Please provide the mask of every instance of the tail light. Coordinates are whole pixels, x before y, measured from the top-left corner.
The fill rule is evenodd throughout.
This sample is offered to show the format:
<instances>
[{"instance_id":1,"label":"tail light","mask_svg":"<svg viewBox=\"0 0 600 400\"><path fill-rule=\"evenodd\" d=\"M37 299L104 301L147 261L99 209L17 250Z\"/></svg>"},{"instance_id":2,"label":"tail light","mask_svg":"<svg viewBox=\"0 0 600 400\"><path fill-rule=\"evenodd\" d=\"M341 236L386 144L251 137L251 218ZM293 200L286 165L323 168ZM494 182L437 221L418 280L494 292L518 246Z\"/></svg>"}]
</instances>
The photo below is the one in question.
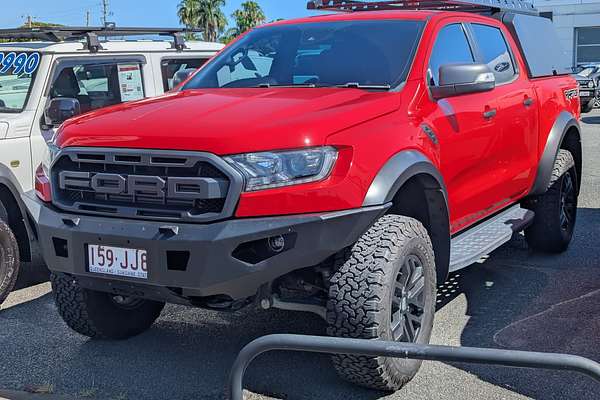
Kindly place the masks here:
<instances>
[{"instance_id":1,"label":"tail light","mask_svg":"<svg viewBox=\"0 0 600 400\"><path fill-rule=\"evenodd\" d=\"M36 171L35 176L35 190L37 195L42 201L47 202L51 202L52 199L50 181L46 169L43 164L40 164Z\"/></svg>"}]
</instances>

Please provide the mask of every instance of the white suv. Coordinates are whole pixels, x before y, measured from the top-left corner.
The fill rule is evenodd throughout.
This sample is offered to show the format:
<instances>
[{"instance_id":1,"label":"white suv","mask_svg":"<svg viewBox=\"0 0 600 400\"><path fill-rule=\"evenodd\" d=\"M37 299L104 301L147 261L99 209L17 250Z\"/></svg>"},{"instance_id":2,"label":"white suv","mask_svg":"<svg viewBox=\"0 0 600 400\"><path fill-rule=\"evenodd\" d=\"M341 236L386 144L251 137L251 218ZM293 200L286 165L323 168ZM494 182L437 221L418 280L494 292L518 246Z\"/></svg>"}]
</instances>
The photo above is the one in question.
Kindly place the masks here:
<instances>
[{"instance_id":1,"label":"white suv","mask_svg":"<svg viewBox=\"0 0 600 400\"><path fill-rule=\"evenodd\" d=\"M171 89L219 51L224 45L217 43L183 41L185 32L177 29L113 28L48 28L9 30L0 30L0 39L16 42L0 43L0 305L15 284L20 261L31 261L34 253L35 227L28 221L20 200L20 193L33 190L35 170L46 153L46 143L63 120L74 115L121 103L159 95ZM141 35L169 35L172 40L127 40L123 38Z\"/></svg>"}]
</instances>

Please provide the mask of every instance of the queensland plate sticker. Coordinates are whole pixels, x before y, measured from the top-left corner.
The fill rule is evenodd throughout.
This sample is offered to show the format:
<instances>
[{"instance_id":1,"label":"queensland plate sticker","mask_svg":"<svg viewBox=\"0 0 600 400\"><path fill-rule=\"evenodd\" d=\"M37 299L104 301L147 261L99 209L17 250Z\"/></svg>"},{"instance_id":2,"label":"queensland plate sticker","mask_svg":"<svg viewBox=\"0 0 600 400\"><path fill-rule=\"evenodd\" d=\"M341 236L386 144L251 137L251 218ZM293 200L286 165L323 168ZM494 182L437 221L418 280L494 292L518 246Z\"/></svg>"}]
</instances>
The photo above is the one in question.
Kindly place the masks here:
<instances>
[{"instance_id":1,"label":"queensland plate sticker","mask_svg":"<svg viewBox=\"0 0 600 400\"><path fill-rule=\"evenodd\" d=\"M36 71L40 63L41 58L40 53L35 52L31 53L4 52L0 52L0 74L10 73L14 75L20 75L23 73L30 75Z\"/></svg>"}]
</instances>

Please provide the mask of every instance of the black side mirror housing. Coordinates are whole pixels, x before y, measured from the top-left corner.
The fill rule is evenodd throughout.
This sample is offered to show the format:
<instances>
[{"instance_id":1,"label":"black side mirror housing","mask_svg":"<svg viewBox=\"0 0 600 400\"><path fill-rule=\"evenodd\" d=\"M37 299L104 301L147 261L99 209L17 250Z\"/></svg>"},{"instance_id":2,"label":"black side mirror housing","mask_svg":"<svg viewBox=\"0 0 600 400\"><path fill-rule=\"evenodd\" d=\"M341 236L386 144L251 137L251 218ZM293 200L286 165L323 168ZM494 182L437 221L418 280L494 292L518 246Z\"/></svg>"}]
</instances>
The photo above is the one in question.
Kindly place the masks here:
<instances>
[{"instance_id":1,"label":"black side mirror housing","mask_svg":"<svg viewBox=\"0 0 600 400\"><path fill-rule=\"evenodd\" d=\"M54 126L58 126L68 119L80 114L81 114L81 107L79 102L76 98L55 98L49 101L44 113L44 121L45 125L50 127Z\"/></svg>"},{"instance_id":2,"label":"black side mirror housing","mask_svg":"<svg viewBox=\"0 0 600 400\"><path fill-rule=\"evenodd\" d=\"M437 100L445 98L468 94L484 92L493 90L496 85L495 75L486 64L451 64L441 66L439 72L439 85L431 87L431 91L433 98Z\"/></svg>"},{"instance_id":3,"label":"black side mirror housing","mask_svg":"<svg viewBox=\"0 0 600 400\"><path fill-rule=\"evenodd\" d=\"M187 68L189 69L184 69L176 72L172 80L172 88L175 88L188 79L196 70L197 69L191 68Z\"/></svg>"}]
</instances>

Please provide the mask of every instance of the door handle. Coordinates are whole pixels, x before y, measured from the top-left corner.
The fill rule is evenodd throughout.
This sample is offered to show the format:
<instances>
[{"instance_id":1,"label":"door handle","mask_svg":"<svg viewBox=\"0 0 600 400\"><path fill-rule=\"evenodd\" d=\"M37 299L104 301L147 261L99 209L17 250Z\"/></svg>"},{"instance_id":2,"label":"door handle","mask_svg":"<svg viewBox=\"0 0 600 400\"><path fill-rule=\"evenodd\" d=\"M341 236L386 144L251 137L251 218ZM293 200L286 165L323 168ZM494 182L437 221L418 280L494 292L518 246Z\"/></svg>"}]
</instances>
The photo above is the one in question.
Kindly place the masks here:
<instances>
[{"instance_id":1,"label":"door handle","mask_svg":"<svg viewBox=\"0 0 600 400\"><path fill-rule=\"evenodd\" d=\"M493 108L495 109L490 109L486 111L483 113L483 117L486 119L490 119L494 118L497 114L497 109Z\"/></svg>"},{"instance_id":2,"label":"door handle","mask_svg":"<svg viewBox=\"0 0 600 400\"><path fill-rule=\"evenodd\" d=\"M529 107L533 105L534 101L533 99L528 97L528 98L525 99L523 103L525 107Z\"/></svg>"}]
</instances>

